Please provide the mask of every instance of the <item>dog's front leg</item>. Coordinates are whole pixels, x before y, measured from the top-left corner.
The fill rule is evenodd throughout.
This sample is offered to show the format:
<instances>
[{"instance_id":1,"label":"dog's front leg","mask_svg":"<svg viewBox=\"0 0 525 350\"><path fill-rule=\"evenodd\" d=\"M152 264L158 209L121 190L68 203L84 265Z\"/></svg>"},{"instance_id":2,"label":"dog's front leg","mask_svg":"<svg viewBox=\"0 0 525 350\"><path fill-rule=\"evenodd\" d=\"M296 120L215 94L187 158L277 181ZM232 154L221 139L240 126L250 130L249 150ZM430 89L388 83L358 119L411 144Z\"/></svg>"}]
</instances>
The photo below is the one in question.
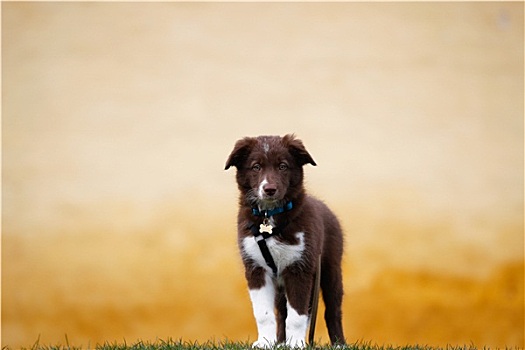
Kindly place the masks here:
<instances>
[{"instance_id":1,"label":"dog's front leg","mask_svg":"<svg viewBox=\"0 0 525 350\"><path fill-rule=\"evenodd\" d=\"M274 346L277 341L277 322L274 310L276 290L275 289L274 282L268 273L262 269L263 273L257 273L259 279L263 278L263 280L258 283L249 282L250 291L249 292L253 307L253 311L257 325L258 333L258 337L257 341L253 343L254 347L268 348ZM252 288L250 284L256 286Z\"/></svg>"},{"instance_id":2,"label":"dog's front leg","mask_svg":"<svg viewBox=\"0 0 525 350\"><path fill-rule=\"evenodd\" d=\"M288 271L284 277L284 281L287 300L286 338L286 344L293 348L303 348L307 346L305 341L309 318L309 308L310 298L313 280L309 275L305 275L304 272L298 272Z\"/></svg>"}]
</instances>

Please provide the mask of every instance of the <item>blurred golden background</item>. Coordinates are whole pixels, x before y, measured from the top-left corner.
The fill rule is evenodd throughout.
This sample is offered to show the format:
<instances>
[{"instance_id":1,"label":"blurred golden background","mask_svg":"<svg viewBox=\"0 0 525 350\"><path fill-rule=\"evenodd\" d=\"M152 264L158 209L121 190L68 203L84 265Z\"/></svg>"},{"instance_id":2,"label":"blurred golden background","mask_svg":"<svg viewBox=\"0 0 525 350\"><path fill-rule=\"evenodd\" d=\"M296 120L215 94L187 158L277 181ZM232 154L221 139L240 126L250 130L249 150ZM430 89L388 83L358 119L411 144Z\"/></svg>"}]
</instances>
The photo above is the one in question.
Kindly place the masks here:
<instances>
[{"instance_id":1,"label":"blurred golden background","mask_svg":"<svg viewBox=\"0 0 525 350\"><path fill-rule=\"evenodd\" d=\"M523 125L524 3L116 3L2 2L2 134L3 162L2 221L2 346L66 343L87 346L103 342L166 339L203 340L255 340L256 332L236 244L237 191L233 171L223 172L224 163L236 140L247 135L297 133L319 166L306 168L307 188L337 211L346 233L344 324L347 340L398 344L524 346ZM322 321L316 336L324 342L329 341Z\"/></svg>"}]
</instances>

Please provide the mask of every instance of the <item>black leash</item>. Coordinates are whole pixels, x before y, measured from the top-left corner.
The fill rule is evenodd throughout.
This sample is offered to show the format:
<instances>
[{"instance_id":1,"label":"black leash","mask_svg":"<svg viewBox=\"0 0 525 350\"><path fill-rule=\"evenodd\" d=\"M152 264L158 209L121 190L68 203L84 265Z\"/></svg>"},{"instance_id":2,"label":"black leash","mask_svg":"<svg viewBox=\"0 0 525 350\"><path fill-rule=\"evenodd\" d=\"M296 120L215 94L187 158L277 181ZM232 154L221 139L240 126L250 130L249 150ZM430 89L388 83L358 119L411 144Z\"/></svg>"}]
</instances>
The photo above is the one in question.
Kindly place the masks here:
<instances>
[{"instance_id":1,"label":"black leash","mask_svg":"<svg viewBox=\"0 0 525 350\"><path fill-rule=\"evenodd\" d=\"M279 235L282 228L272 226L268 219L269 217L289 211L293 209L293 203L289 200L284 206L275 208L270 210L260 210L257 208L252 208L252 214L255 216L263 216L264 218L263 223L259 225L259 229L253 222L248 227L251 231L268 266L272 269L274 277L277 277L278 269L265 240L272 236Z\"/></svg>"},{"instance_id":2,"label":"black leash","mask_svg":"<svg viewBox=\"0 0 525 350\"><path fill-rule=\"evenodd\" d=\"M318 261L317 268L314 279L314 283L311 300L312 300L312 304L310 314L310 323L309 328L308 343L313 346L314 342L315 330L317 315L319 299L320 286L321 268L321 260L319 256Z\"/></svg>"},{"instance_id":3,"label":"black leash","mask_svg":"<svg viewBox=\"0 0 525 350\"><path fill-rule=\"evenodd\" d=\"M278 270L274 260L272 256L266 243L266 239L267 239L273 235L267 231L263 231L262 226L265 224L261 224L261 229L258 229L256 225L252 223L248 228L250 229L255 239L264 258L266 263L272 270L275 278L277 276ZM273 227L271 231L276 230Z\"/></svg>"}]
</instances>

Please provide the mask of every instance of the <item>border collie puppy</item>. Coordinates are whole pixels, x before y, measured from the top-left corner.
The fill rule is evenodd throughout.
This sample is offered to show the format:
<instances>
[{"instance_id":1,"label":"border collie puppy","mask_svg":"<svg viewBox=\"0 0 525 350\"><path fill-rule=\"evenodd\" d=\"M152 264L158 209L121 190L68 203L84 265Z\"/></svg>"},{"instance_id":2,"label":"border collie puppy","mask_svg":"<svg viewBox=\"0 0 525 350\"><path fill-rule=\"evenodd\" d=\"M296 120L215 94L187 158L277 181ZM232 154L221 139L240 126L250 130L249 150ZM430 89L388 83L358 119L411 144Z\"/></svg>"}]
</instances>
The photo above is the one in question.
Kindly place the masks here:
<instances>
[{"instance_id":1,"label":"border collie puppy","mask_svg":"<svg viewBox=\"0 0 525 350\"><path fill-rule=\"evenodd\" d=\"M343 250L343 237L340 225L336 217L324 203L306 194L303 184L303 166L307 164L317 165L300 140L293 135L285 135L284 137L272 136L247 137L237 141L225 164L225 171L232 166L237 167L236 178L239 191L238 241L258 331L258 339L253 343L253 347L270 347L278 343L285 343L292 347L306 347L305 339L312 305L312 293L314 286L314 279L320 258L321 264L321 288L326 309L325 319L332 344L344 344L341 308L343 293L341 262Z\"/></svg>"}]
</instances>

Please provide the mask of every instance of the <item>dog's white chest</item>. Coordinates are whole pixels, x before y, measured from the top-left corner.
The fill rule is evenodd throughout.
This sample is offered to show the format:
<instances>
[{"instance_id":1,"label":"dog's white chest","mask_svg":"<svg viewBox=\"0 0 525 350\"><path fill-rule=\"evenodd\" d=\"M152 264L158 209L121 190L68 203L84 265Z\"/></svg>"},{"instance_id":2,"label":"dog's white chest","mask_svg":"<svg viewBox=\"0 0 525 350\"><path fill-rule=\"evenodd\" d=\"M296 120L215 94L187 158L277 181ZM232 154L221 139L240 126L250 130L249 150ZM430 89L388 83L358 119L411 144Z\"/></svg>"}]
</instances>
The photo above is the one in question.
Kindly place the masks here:
<instances>
[{"instance_id":1,"label":"dog's white chest","mask_svg":"<svg viewBox=\"0 0 525 350\"><path fill-rule=\"evenodd\" d=\"M301 259L305 247L304 238L304 232L299 232L295 234L300 243L294 245L286 244L278 241L273 237L266 239L266 243L276 265L279 273L283 271L288 266ZM258 245L254 238L250 236L243 239L242 244L242 254L246 257L254 261L255 263L271 272L271 268L267 265Z\"/></svg>"}]
</instances>

